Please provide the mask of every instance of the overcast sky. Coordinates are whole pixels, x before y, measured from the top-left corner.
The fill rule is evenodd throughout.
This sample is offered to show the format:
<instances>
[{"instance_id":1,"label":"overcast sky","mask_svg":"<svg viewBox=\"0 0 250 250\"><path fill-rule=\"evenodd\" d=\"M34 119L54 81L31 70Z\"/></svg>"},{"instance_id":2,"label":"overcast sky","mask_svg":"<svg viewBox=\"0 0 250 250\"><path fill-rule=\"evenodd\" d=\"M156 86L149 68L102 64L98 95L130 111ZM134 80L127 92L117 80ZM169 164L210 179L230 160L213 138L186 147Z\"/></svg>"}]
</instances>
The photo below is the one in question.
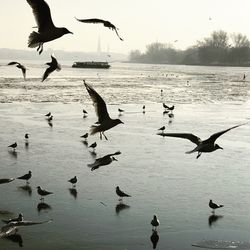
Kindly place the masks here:
<instances>
[{"instance_id":1,"label":"overcast sky","mask_svg":"<svg viewBox=\"0 0 250 250\"><path fill-rule=\"evenodd\" d=\"M173 43L176 39L175 47L179 49L184 49L194 44L199 40L210 35L212 31L221 29L229 33L238 32L247 35L250 39L250 0L46 0L50 7L53 21L57 27L66 27L75 34L73 35L66 35L52 42L46 43L44 48L61 49L69 51L97 51L98 37L100 37L102 51L107 51L108 46L111 52L128 53L135 48L145 52L146 45L157 41L163 43ZM27 49L27 42L29 34L33 30L32 27L36 25L31 8L25 0L1 0L0 7L0 25L1 29L0 48ZM100 24L86 24L75 21L74 17L81 18L99 18L108 20L118 27L120 35L124 40L123 42L119 40L115 33Z\"/></svg>"}]
</instances>

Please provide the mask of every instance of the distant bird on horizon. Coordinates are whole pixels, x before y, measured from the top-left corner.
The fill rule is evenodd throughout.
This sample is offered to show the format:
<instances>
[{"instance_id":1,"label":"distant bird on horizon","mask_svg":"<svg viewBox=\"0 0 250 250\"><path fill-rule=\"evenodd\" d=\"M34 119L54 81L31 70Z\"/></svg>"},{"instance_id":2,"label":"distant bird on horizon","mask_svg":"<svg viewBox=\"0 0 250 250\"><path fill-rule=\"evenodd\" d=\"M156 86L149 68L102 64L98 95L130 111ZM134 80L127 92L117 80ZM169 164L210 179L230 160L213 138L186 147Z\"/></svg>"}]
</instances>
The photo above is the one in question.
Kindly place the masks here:
<instances>
[{"instance_id":1,"label":"distant bird on horizon","mask_svg":"<svg viewBox=\"0 0 250 250\"><path fill-rule=\"evenodd\" d=\"M198 154L196 158L197 160L201 155L203 153L207 153L212 152L218 149L224 149L217 144L215 144L216 139L225 133L233 129L241 126L246 124L248 123L244 123L244 124L237 125L225 130L216 133L212 135L207 139L202 141L200 138L192 134L188 133L158 133L158 135L162 136L175 137L180 138L187 139L196 144L197 145L193 150L185 152L188 154L195 153L193 152L198 152Z\"/></svg>"},{"instance_id":2,"label":"distant bird on horizon","mask_svg":"<svg viewBox=\"0 0 250 250\"><path fill-rule=\"evenodd\" d=\"M213 212L214 214L214 210L220 208L225 206L223 205L221 205L214 203L213 202L210 198L209 205L209 206L212 210L213 208Z\"/></svg>"},{"instance_id":3,"label":"distant bird on horizon","mask_svg":"<svg viewBox=\"0 0 250 250\"><path fill-rule=\"evenodd\" d=\"M48 195L53 194L53 192L45 191L47 190L43 189L39 186L37 186L37 193L41 196L40 200L43 201L44 200L43 196L47 196Z\"/></svg>"},{"instance_id":4,"label":"distant bird on horizon","mask_svg":"<svg viewBox=\"0 0 250 250\"><path fill-rule=\"evenodd\" d=\"M25 135L25 139L29 139L29 134L27 132Z\"/></svg>"},{"instance_id":5,"label":"distant bird on horizon","mask_svg":"<svg viewBox=\"0 0 250 250\"><path fill-rule=\"evenodd\" d=\"M30 170L28 173L22 176L18 177L16 178L18 179L27 181L26 182L26 184L29 184L28 180L32 177L32 173Z\"/></svg>"},{"instance_id":6,"label":"distant bird on horizon","mask_svg":"<svg viewBox=\"0 0 250 250\"><path fill-rule=\"evenodd\" d=\"M75 187L77 182L77 178L75 175L74 177L68 180L68 183L69 181L72 185L72 187Z\"/></svg>"},{"instance_id":7,"label":"distant bird on horizon","mask_svg":"<svg viewBox=\"0 0 250 250\"><path fill-rule=\"evenodd\" d=\"M93 171L97 169L101 166L103 166L108 165L114 161L118 161L117 160L114 156L113 158L114 155L118 155L122 153L119 151L115 152L116 153L106 155L100 158L97 158L94 163L86 165L89 167L91 167L91 171Z\"/></svg>"},{"instance_id":8,"label":"distant bird on horizon","mask_svg":"<svg viewBox=\"0 0 250 250\"><path fill-rule=\"evenodd\" d=\"M54 26L51 15L50 9L47 3L43 0L27 0L28 3L32 9L37 24L38 32L33 31L29 36L28 43L28 47L33 48L38 47L37 51L41 54L43 50L43 44L61 37L62 36L69 33L74 34L68 30L68 29L64 27L60 27L60 28Z\"/></svg>"},{"instance_id":9,"label":"distant bird on horizon","mask_svg":"<svg viewBox=\"0 0 250 250\"><path fill-rule=\"evenodd\" d=\"M45 115L45 116L50 117L51 116L51 112L50 112Z\"/></svg>"},{"instance_id":10,"label":"distant bird on horizon","mask_svg":"<svg viewBox=\"0 0 250 250\"><path fill-rule=\"evenodd\" d=\"M152 221L151 222L152 228L153 226L152 230L156 231L157 227L160 225L159 218L158 220L157 215L154 215Z\"/></svg>"},{"instance_id":11,"label":"distant bird on horizon","mask_svg":"<svg viewBox=\"0 0 250 250\"><path fill-rule=\"evenodd\" d=\"M120 197L119 200L122 200L123 197L131 197L131 195L127 194L124 192L120 190L119 186L117 186L116 189L116 194Z\"/></svg>"},{"instance_id":12,"label":"distant bird on horizon","mask_svg":"<svg viewBox=\"0 0 250 250\"><path fill-rule=\"evenodd\" d=\"M143 108L143 113L145 113L145 105L143 105L142 110Z\"/></svg>"},{"instance_id":13,"label":"distant bird on horizon","mask_svg":"<svg viewBox=\"0 0 250 250\"><path fill-rule=\"evenodd\" d=\"M84 83L84 84L93 102L94 107L98 118L98 124L95 124L91 126L90 134L92 135L98 133L100 133L100 139L102 139L102 134L106 140L108 140L104 133L104 131L108 130L114 127L119 124L124 123L119 119L111 119L108 113L107 107L105 102L99 94L89 85L85 82Z\"/></svg>"},{"instance_id":14,"label":"distant bird on horizon","mask_svg":"<svg viewBox=\"0 0 250 250\"><path fill-rule=\"evenodd\" d=\"M116 34L121 41L123 41L123 40L119 35L117 30L119 29L114 25L111 22L100 19L95 18L89 19L80 19L76 18L77 21L85 23L94 23L94 24L98 23L102 23L104 26L109 28L110 29L115 31L116 33Z\"/></svg>"},{"instance_id":15,"label":"distant bird on horizon","mask_svg":"<svg viewBox=\"0 0 250 250\"><path fill-rule=\"evenodd\" d=\"M17 146L17 143L16 142L8 146L9 147L13 148L13 150L15 150Z\"/></svg>"},{"instance_id":16,"label":"distant bird on horizon","mask_svg":"<svg viewBox=\"0 0 250 250\"><path fill-rule=\"evenodd\" d=\"M16 65L17 68L21 69L21 70L25 81L26 79L26 69L27 71L26 67L18 62L13 62L15 61L8 63L8 65Z\"/></svg>"},{"instance_id":17,"label":"distant bird on horizon","mask_svg":"<svg viewBox=\"0 0 250 250\"><path fill-rule=\"evenodd\" d=\"M164 102L163 105L163 107L168 110L171 111L173 111L175 107L174 105L170 107L171 106L167 106Z\"/></svg>"},{"instance_id":18,"label":"distant bird on horizon","mask_svg":"<svg viewBox=\"0 0 250 250\"><path fill-rule=\"evenodd\" d=\"M47 63L45 63L49 66L45 71L43 75L42 82L54 71L57 70L55 71L60 71L61 69L61 65L60 65L55 57L51 55L51 57L52 61Z\"/></svg>"}]
</instances>

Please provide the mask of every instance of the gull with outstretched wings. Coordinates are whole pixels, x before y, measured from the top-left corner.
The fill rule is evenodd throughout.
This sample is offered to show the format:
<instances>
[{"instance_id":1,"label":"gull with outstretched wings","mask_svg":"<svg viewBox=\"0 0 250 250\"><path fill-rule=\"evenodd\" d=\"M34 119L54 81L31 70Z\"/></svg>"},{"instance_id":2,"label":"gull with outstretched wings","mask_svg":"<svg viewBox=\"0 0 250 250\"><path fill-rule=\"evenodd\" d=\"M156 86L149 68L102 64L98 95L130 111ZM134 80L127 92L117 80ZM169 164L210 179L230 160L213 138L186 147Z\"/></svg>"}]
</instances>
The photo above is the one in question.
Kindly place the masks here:
<instances>
[{"instance_id":1,"label":"gull with outstretched wings","mask_svg":"<svg viewBox=\"0 0 250 250\"><path fill-rule=\"evenodd\" d=\"M70 34L74 34L64 27L56 27L53 23L49 6L48 5L44 0L27 0L28 3L32 9L37 24L38 32L33 31L29 36L28 43L28 47L33 48L38 47L37 51L41 54L43 50L43 43L48 42L56 39L59 38L65 34L72 33Z\"/></svg>"},{"instance_id":2,"label":"gull with outstretched wings","mask_svg":"<svg viewBox=\"0 0 250 250\"><path fill-rule=\"evenodd\" d=\"M26 67L18 62L13 61L13 62L8 63L8 65L16 65L17 68L21 69L24 79L25 81L26 77Z\"/></svg>"},{"instance_id":3,"label":"gull with outstretched wings","mask_svg":"<svg viewBox=\"0 0 250 250\"><path fill-rule=\"evenodd\" d=\"M108 115L107 107L105 102L99 94L89 85L84 81L84 84L93 102L94 107L98 118L98 120L97 124L92 125L91 128L90 134L92 135L98 133L99 131L100 135L101 140L103 135L107 141L107 138L104 133L104 131L108 130L119 124L124 123L119 119L114 119L110 118L109 113Z\"/></svg>"},{"instance_id":4,"label":"gull with outstretched wings","mask_svg":"<svg viewBox=\"0 0 250 250\"><path fill-rule=\"evenodd\" d=\"M110 29L115 31L116 33L116 34L121 41L123 41L123 40L119 35L117 29L118 31L118 28L110 22L108 21L96 18L88 19L80 19L76 18L77 21L85 23L89 23L98 24L100 23L104 25L104 26L109 28Z\"/></svg>"},{"instance_id":5,"label":"gull with outstretched wings","mask_svg":"<svg viewBox=\"0 0 250 250\"><path fill-rule=\"evenodd\" d=\"M52 61L47 63L45 63L49 66L45 71L42 79L42 83L49 75L50 74L54 71L56 70L59 71L61 70L61 65L60 65L55 57L51 55L51 57Z\"/></svg>"},{"instance_id":6,"label":"gull with outstretched wings","mask_svg":"<svg viewBox=\"0 0 250 250\"><path fill-rule=\"evenodd\" d=\"M247 124L245 123L243 124L237 125L222 131L216 133L212 135L207 139L202 141L200 138L193 134L189 133L158 133L158 135L170 137L175 137L189 140L197 145L193 150L186 152L188 154L196 152L198 152L197 159L201 156L202 153L207 153L212 152L218 149L224 149L217 144L215 144L216 139L225 133L233 129L241 126Z\"/></svg>"}]
</instances>

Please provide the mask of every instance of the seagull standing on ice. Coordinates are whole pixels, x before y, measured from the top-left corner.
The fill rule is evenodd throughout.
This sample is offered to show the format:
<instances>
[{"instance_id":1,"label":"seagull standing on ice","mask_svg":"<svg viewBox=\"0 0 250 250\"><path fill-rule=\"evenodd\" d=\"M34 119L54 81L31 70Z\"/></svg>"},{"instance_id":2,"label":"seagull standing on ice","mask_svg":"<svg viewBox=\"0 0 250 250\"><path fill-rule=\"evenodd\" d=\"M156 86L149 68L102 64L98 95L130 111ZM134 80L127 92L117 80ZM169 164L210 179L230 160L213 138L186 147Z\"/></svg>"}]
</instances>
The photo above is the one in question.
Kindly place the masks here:
<instances>
[{"instance_id":1,"label":"seagull standing on ice","mask_svg":"<svg viewBox=\"0 0 250 250\"><path fill-rule=\"evenodd\" d=\"M89 85L84 81L84 84L93 102L93 104L95 108L96 113L98 117L98 124L92 125L91 128L90 134L92 135L98 133L99 131L100 135L100 139L102 139L102 134L107 141L107 138L104 133L104 131L108 130L119 124L124 123L119 119L111 119L108 113L106 104L105 102L99 94Z\"/></svg>"},{"instance_id":2,"label":"seagull standing on ice","mask_svg":"<svg viewBox=\"0 0 250 250\"><path fill-rule=\"evenodd\" d=\"M209 206L212 210L213 208L213 212L214 214L214 210L222 207L224 207L224 205L220 205L215 203L211 200L209 202Z\"/></svg>"},{"instance_id":3,"label":"seagull standing on ice","mask_svg":"<svg viewBox=\"0 0 250 250\"><path fill-rule=\"evenodd\" d=\"M43 50L43 44L61 37L62 36L69 33L74 34L67 29L68 28L62 27L55 27L52 20L50 9L47 3L43 0L27 0L28 4L31 6L37 24L38 30L38 32L33 31L29 36L28 43L28 47L33 48L38 47L37 51L41 54Z\"/></svg>"},{"instance_id":4,"label":"seagull standing on ice","mask_svg":"<svg viewBox=\"0 0 250 250\"><path fill-rule=\"evenodd\" d=\"M122 200L123 197L132 197L128 194L127 194L120 190L119 186L118 185L116 188L116 194L121 198L118 200Z\"/></svg>"}]
</instances>

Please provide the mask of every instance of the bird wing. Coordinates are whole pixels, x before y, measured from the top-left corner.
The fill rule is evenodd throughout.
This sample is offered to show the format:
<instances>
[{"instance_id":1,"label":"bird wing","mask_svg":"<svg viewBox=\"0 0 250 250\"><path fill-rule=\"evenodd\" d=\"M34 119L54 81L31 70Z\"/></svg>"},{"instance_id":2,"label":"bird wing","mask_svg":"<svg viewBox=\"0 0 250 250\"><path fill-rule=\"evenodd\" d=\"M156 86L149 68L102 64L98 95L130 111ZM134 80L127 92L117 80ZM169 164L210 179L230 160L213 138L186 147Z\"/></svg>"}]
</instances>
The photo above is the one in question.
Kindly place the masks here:
<instances>
[{"instance_id":1,"label":"bird wing","mask_svg":"<svg viewBox=\"0 0 250 250\"><path fill-rule=\"evenodd\" d=\"M219 137L225 133L233 129L241 126L246 124L248 123L242 123L244 124L237 125L222 131L216 133L212 135L206 140L205 139L204 143L208 142L209 143L213 142L214 143L218 137Z\"/></svg>"},{"instance_id":2,"label":"bird wing","mask_svg":"<svg viewBox=\"0 0 250 250\"><path fill-rule=\"evenodd\" d=\"M80 19L76 18L76 20L80 21L78 22L89 23L104 23L105 21L101 19L94 18L90 19Z\"/></svg>"},{"instance_id":3,"label":"bird wing","mask_svg":"<svg viewBox=\"0 0 250 250\"><path fill-rule=\"evenodd\" d=\"M98 119L98 122L101 123L106 120L109 119L110 119L107 109L105 101L102 98L92 87L84 82L84 84L93 102Z\"/></svg>"},{"instance_id":4,"label":"bird wing","mask_svg":"<svg viewBox=\"0 0 250 250\"><path fill-rule=\"evenodd\" d=\"M24 79L26 78L26 69L23 65L21 68Z\"/></svg>"},{"instance_id":5,"label":"bird wing","mask_svg":"<svg viewBox=\"0 0 250 250\"><path fill-rule=\"evenodd\" d=\"M61 69L61 65L60 65L55 57L51 55L52 60L50 64L50 66L52 66L54 70L60 71Z\"/></svg>"},{"instance_id":6,"label":"bird wing","mask_svg":"<svg viewBox=\"0 0 250 250\"><path fill-rule=\"evenodd\" d=\"M49 74L53 72L54 70L51 66L45 70L42 80L42 83L49 75Z\"/></svg>"},{"instance_id":7,"label":"bird wing","mask_svg":"<svg viewBox=\"0 0 250 250\"><path fill-rule=\"evenodd\" d=\"M156 135L160 135L164 137L165 136L171 137L175 137L180 138L187 139L196 144L197 145L199 145L201 143L201 139L198 137L192 134L186 133L159 133Z\"/></svg>"},{"instance_id":8,"label":"bird wing","mask_svg":"<svg viewBox=\"0 0 250 250\"><path fill-rule=\"evenodd\" d=\"M116 153L106 155L106 157L108 157L116 155L120 155L121 153L122 152L119 151L115 152Z\"/></svg>"},{"instance_id":9,"label":"bird wing","mask_svg":"<svg viewBox=\"0 0 250 250\"><path fill-rule=\"evenodd\" d=\"M34 16L38 27L38 32L41 33L46 30L50 29L51 27L55 27L52 20L51 15L50 9L47 3L43 0L27 0L28 3L31 7L33 11Z\"/></svg>"},{"instance_id":10,"label":"bird wing","mask_svg":"<svg viewBox=\"0 0 250 250\"><path fill-rule=\"evenodd\" d=\"M14 64L20 65L20 63L16 62L12 61L14 62L9 62L8 65L16 65Z\"/></svg>"}]
</instances>

